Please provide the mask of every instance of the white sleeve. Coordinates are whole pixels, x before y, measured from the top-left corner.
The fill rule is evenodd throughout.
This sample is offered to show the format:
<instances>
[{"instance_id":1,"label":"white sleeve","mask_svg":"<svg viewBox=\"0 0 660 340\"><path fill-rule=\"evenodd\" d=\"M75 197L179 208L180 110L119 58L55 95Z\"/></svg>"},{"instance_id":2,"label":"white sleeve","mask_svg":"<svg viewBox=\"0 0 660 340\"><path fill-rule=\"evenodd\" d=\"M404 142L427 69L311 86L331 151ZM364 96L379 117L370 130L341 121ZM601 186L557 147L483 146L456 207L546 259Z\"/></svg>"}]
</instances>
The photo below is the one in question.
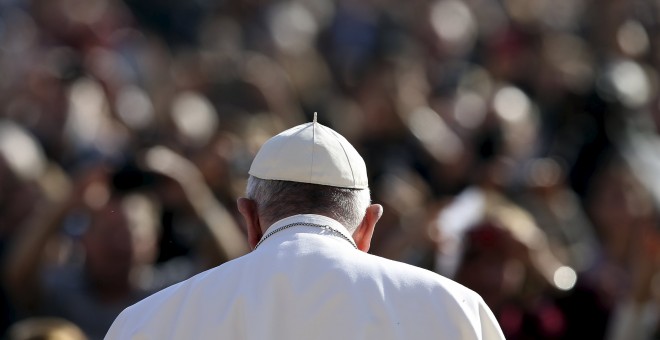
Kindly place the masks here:
<instances>
[{"instance_id":1,"label":"white sleeve","mask_svg":"<svg viewBox=\"0 0 660 340\"><path fill-rule=\"evenodd\" d=\"M122 311L119 316L115 319L107 333L104 338L104 340L111 340L128 339L127 334L127 330L126 330L128 326L127 321L127 317L128 311L130 307Z\"/></svg>"},{"instance_id":2,"label":"white sleeve","mask_svg":"<svg viewBox=\"0 0 660 340\"><path fill-rule=\"evenodd\" d=\"M490 309L481 297L479 297L479 313L481 325L482 334L481 335L481 340L506 340L500 326L496 318Z\"/></svg>"}]
</instances>

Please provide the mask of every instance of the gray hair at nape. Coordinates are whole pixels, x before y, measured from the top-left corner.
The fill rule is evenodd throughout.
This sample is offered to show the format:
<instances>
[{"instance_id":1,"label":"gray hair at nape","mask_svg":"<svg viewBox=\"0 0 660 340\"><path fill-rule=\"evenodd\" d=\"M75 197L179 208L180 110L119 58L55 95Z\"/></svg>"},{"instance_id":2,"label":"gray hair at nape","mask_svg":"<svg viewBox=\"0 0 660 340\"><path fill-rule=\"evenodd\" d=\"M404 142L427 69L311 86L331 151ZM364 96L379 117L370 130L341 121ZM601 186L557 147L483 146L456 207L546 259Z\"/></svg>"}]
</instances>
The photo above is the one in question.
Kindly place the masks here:
<instances>
[{"instance_id":1,"label":"gray hair at nape","mask_svg":"<svg viewBox=\"0 0 660 340\"><path fill-rule=\"evenodd\" d=\"M346 227L352 234L361 222L371 201L369 189L352 189L321 185L277 180L266 180L251 176L248 180L246 194L248 198L256 202L259 213L263 218L272 223L286 217L298 214L315 214L327 216L336 220Z\"/></svg>"}]
</instances>

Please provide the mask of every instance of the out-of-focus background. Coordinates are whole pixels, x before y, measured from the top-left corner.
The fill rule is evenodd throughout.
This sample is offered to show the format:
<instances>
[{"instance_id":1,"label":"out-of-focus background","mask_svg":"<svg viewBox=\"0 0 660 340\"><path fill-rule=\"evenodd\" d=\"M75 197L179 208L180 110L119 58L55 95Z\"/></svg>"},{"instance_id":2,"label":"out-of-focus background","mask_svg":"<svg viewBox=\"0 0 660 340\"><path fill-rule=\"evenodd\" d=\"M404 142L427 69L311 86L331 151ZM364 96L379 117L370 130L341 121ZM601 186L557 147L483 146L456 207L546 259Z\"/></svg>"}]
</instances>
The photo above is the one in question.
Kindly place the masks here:
<instances>
[{"instance_id":1,"label":"out-of-focus background","mask_svg":"<svg viewBox=\"0 0 660 340\"><path fill-rule=\"evenodd\" d=\"M0 302L0 330L7 339L36 339L47 334L62 339L100 339L120 310L153 292L248 252L243 223L236 212L235 199L242 195L250 162L263 141L284 129L310 120L315 111L320 122L342 133L367 161L374 201L386 206L370 252L435 271L480 292L496 315L508 339L650 339L659 338L660 256L660 100L658 96L660 57L660 2L653 0L410 0L161 1L153 0L0 0L0 250L3 256Z\"/></svg>"}]
</instances>

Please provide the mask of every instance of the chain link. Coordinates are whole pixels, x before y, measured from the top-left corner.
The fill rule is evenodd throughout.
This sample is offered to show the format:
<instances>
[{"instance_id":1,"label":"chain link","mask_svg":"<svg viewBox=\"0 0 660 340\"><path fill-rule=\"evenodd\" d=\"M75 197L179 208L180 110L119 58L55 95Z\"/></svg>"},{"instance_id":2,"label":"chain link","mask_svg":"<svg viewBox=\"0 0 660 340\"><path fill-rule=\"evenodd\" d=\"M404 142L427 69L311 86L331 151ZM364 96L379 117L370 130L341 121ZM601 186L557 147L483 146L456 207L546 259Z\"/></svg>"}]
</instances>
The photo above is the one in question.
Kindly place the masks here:
<instances>
[{"instance_id":1,"label":"chain link","mask_svg":"<svg viewBox=\"0 0 660 340\"><path fill-rule=\"evenodd\" d=\"M265 235L256 245L254 249L257 249L261 243L274 234L281 231L292 227L299 226L308 226L315 227L330 231L336 235L341 237L347 241L356 249L358 249L354 242L347 237L342 233L336 230L328 225L324 225L312 223L302 222L295 222L297 223L292 223L278 228Z\"/></svg>"}]
</instances>

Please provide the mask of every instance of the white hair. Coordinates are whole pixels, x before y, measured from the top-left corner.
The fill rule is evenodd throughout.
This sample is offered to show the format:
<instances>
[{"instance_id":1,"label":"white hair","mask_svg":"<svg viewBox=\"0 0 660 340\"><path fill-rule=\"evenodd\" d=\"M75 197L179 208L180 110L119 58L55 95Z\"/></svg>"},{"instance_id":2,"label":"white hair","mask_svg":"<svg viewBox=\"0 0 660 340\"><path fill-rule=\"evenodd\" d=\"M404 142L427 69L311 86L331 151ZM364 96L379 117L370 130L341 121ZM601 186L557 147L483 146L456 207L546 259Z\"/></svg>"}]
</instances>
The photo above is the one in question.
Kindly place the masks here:
<instances>
[{"instance_id":1,"label":"white hair","mask_svg":"<svg viewBox=\"0 0 660 340\"><path fill-rule=\"evenodd\" d=\"M248 180L246 193L247 197L255 201L260 215L269 221L274 222L280 219L297 214L303 214L307 213L324 215L332 218L343 224L352 234L363 220L366 210L371 202L369 189L352 189L313 184L275 180L266 180L250 176Z\"/></svg>"}]
</instances>

